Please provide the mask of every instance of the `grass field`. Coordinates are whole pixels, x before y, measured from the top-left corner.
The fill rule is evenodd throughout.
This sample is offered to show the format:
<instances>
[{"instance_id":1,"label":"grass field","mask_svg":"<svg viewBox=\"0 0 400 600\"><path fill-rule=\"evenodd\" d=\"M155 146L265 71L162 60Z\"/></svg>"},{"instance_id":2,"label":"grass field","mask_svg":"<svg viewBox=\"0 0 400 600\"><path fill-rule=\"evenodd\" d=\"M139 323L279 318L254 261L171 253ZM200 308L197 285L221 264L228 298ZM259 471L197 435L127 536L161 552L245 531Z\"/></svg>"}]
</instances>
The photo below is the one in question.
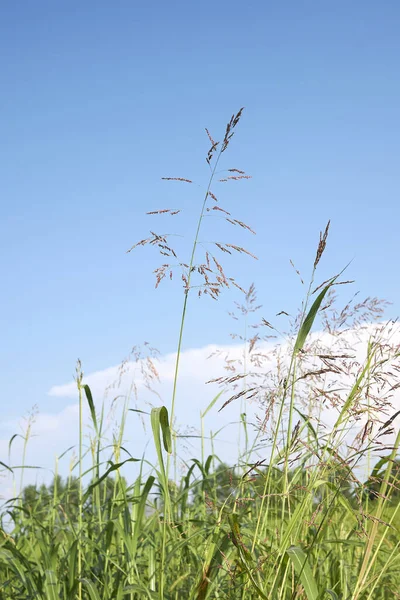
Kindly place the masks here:
<instances>
[{"instance_id":1,"label":"grass field","mask_svg":"<svg viewBox=\"0 0 400 600\"><path fill-rule=\"evenodd\" d=\"M163 264L156 270L156 284L171 277L176 265L183 284L183 301L173 393L170 405L153 408L148 418L158 459L155 465L128 455L124 446L125 427L130 405L126 403L119 430L110 443L104 436L104 414L85 382L78 362L76 379L80 406L80 445L68 479L56 476L51 486L23 486L23 471L4 464L3 469L14 476L20 495L4 504L0 556L0 599L46 599L137 600L141 599L196 600L211 599L360 600L400 598L399 432L393 429L395 411L391 405L398 381L400 352L393 340L396 323L381 322L382 306L375 298L335 309L335 288L346 282L343 272L318 285L318 266L326 247L329 226L320 234L308 290L290 332L284 336L265 320L243 337L243 360L218 380L222 391L201 413L200 434L204 443L203 418L233 402L238 406L240 441L237 465L226 465L202 446L202 455L184 459L185 473L178 479L175 422L175 405L187 305L193 295L216 298L231 287L239 287L234 278L226 274L221 259L226 254L252 254L241 245L216 243L205 250L198 238L210 211L224 217L235 228L251 234L252 228L222 209L216 195L216 170L242 117L242 109L229 120L221 143L215 142L207 130L211 146L206 158L211 174L199 212L191 255L181 263L167 236L155 233L134 246L151 246L161 251ZM273 376L261 378L263 361L260 343L270 333L285 341L275 347L276 370ZM356 360L344 332L369 328L370 333L362 362ZM256 309L254 286L247 289L241 313L247 323ZM246 402L259 402L261 418L256 428L246 419ZM92 433L89 446L84 443L82 414L85 404L90 408ZM136 480L128 483L123 469L134 461L140 471ZM311 332L317 323L335 342L329 346ZM242 170L227 170L223 183L249 177ZM322 419L326 407L335 418L328 428ZM360 467L368 468L369 477L360 482ZM190 185L191 181L175 177L176 185Z\"/></svg>"}]
</instances>

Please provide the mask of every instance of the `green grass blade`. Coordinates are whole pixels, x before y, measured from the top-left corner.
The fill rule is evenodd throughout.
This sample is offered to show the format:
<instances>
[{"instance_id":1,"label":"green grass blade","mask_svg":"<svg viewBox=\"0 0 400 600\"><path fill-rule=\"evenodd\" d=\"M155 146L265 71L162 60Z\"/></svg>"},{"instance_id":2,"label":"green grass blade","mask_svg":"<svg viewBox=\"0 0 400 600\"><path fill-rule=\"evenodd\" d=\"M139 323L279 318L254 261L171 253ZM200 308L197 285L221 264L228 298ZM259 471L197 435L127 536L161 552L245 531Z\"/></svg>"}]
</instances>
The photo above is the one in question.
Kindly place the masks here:
<instances>
[{"instance_id":1,"label":"green grass blade","mask_svg":"<svg viewBox=\"0 0 400 600\"><path fill-rule=\"evenodd\" d=\"M204 411L204 412L201 413L201 418L204 418L207 414L213 407L216 403L223 393L223 389L222 391L218 393L215 397L210 403Z\"/></svg>"},{"instance_id":2,"label":"green grass blade","mask_svg":"<svg viewBox=\"0 0 400 600\"><path fill-rule=\"evenodd\" d=\"M171 433L168 420L168 410L163 406L157 408L153 408L151 412L151 423L158 460L162 474L165 479L165 468L162 450L160 431L161 430L163 438L163 444L166 451L170 453L172 452L172 444Z\"/></svg>"},{"instance_id":3,"label":"green grass blade","mask_svg":"<svg viewBox=\"0 0 400 600\"><path fill-rule=\"evenodd\" d=\"M81 579L80 581L82 582L84 586L87 590L89 594L90 600L101 600L100 594L99 593L95 585L92 581L85 579Z\"/></svg>"},{"instance_id":4,"label":"green grass blade","mask_svg":"<svg viewBox=\"0 0 400 600\"><path fill-rule=\"evenodd\" d=\"M68 582L69 592L71 596L75 588L76 582L77 557L77 552L78 542L76 539L72 544L69 550L68 555L68 560L69 564L68 569Z\"/></svg>"},{"instance_id":5,"label":"green grass blade","mask_svg":"<svg viewBox=\"0 0 400 600\"><path fill-rule=\"evenodd\" d=\"M361 390L361 385L370 370L372 361L374 355L374 351L369 344L368 353L368 357L365 365L357 379L346 400L342 407L338 418L334 426L334 430L338 429L338 428L342 423L348 417L349 411Z\"/></svg>"},{"instance_id":6,"label":"green grass blade","mask_svg":"<svg viewBox=\"0 0 400 600\"><path fill-rule=\"evenodd\" d=\"M12 473L13 471L13 469L4 463L5 462L0 461L0 466L1 466L8 470Z\"/></svg>"},{"instance_id":7,"label":"green grass blade","mask_svg":"<svg viewBox=\"0 0 400 600\"><path fill-rule=\"evenodd\" d=\"M172 440L170 426L169 427L168 411L165 406L161 406L163 407L153 408L151 412L151 421L153 432L154 437L156 442L157 451L158 453L158 446L161 452L160 429L161 428L163 439L163 444L165 449L168 453L172 453Z\"/></svg>"},{"instance_id":8,"label":"green grass blade","mask_svg":"<svg viewBox=\"0 0 400 600\"><path fill-rule=\"evenodd\" d=\"M163 439L164 447L167 453L172 453L172 442L170 426L169 427L168 411L165 407L161 407L159 414L159 420L161 428Z\"/></svg>"},{"instance_id":9,"label":"green grass blade","mask_svg":"<svg viewBox=\"0 0 400 600\"><path fill-rule=\"evenodd\" d=\"M141 533L143 517L144 515L147 498L150 491L155 481L155 476L149 476L143 488L140 498L136 516L136 521L134 527L133 537L132 542L132 553L135 557L139 535Z\"/></svg>"},{"instance_id":10,"label":"green grass blade","mask_svg":"<svg viewBox=\"0 0 400 600\"><path fill-rule=\"evenodd\" d=\"M44 588L46 596L46 600L59 600L58 590L57 589L57 583L56 576L53 570L46 570L45 575L45 581Z\"/></svg>"},{"instance_id":11,"label":"green grass blade","mask_svg":"<svg viewBox=\"0 0 400 600\"><path fill-rule=\"evenodd\" d=\"M111 463L111 465L101 477L99 478L88 487L84 496L83 501L87 501L86 500L95 487L97 487L103 480L107 478L110 473L121 468L124 465L129 462L140 462L140 459L130 458L118 463Z\"/></svg>"},{"instance_id":12,"label":"green grass blade","mask_svg":"<svg viewBox=\"0 0 400 600\"><path fill-rule=\"evenodd\" d=\"M291 546L286 551L293 564L295 570L302 584L308 600L318 600L319 595L317 585L314 578L306 555L300 547Z\"/></svg>"},{"instance_id":13,"label":"green grass blade","mask_svg":"<svg viewBox=\"0 0 400 600\"><path fill-rule=\"evenodd\" d=\"M329 282L323 289L317 297L310 309L299 330L294 348L294 355L301 351L313 324L319 309L324 298L326 294L331 287L338 276L336 276L329 281Z\"/></svg>"},{"instance_id":14,"label":"green grass blade","mask_svg":"<svg viewBox=\"0 0 400 600\"><path fill-rule=\"evenodd\" d=\"M88 385L86 384L82 386L85 392L86 397L88 402L92 420L96 433L97 435L98 433L98 427L96 413L92 395L91 391Z\"/></svg>"}]
</instances>

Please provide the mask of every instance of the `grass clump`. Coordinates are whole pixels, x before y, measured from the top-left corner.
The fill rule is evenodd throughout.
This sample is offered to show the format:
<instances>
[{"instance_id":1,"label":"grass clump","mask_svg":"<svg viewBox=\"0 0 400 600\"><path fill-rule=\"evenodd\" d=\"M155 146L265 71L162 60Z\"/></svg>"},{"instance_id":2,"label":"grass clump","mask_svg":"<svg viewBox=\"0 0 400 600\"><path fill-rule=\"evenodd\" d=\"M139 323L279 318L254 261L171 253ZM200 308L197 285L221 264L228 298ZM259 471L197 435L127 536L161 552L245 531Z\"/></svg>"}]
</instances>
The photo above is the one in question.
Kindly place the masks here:
<instances>
[{"instance_id":1,"label":"grass clump","mask_svg":"<svg viewBox=\"0 0 400 600\"><path fill-rule=\"evenodd\" d=\"M318 286L315 282L319 263L326 247L330 223L321 233L303 306L284 335L268 321L251 322L260 309L253 284L247 291L227 273L221 257L253 254L237 243L201 241L206 217L216 216L243 232L254 234L253 229L220 205L215 186L250 178L242 169L230 168L221 176L217 169L242 117L243 108L229 120L221 144L207 131L210 147L206 157L210 175L195 226L195 234L188 260L181 260L168 235L154 232L131 248L149 245L158 249L164 261L155 271L156 285L178 274L183 283L183 299L171 405L153 408L149 415L125 402L120 425L110 446L104 436L104 410L98 411L78 362L76 380L79 393L79 449L66 481L56 474L51 486L24 486L21 475L19 496L3 504L0 549L0 599L179 600L234 599L321 600L326 598L356 600L397 598L400 585L399 434L393 427L398 414L392 407L392 396L399 385L399 349L395 342L395 323L379 323L383 305L374 298L356 304L353 300L339 311L335 299L337 287L345 283L340 272ZM241 334L232 336L244 346L240 358L225 357L228 374L213 380L222 390L201 413L201 455L183 461L186 470L180 478L176 477L177 433L174 428L182 342L189 300L194 293L214 299L231 286L244 292L244 304L237 303L234 318L245 321ZM206 416L233 403L239 406L239 451L236 465L227 465L205 449L204 422ZM131 409L149 419L157 455L156 466L130 455L123 444L126 422ZM83 443L83 405L88 404L92 425L92 436L88 447ZM261 413L257 424L248 421L246 405L256 401ZM352 346L358 336L367 336L366 354L361 360ZM137 463L138 475L132 483L123 476L126 463ZM147 363L152 377L156 377L153 348ZM177 215L181 210L166 208L148 213ZM167 176L168 180L190 186L191 179ZM334 422L326 424L322 418L327 407ZM311 331L318 321L323 333L316 337ZM361 480L362 467L368 468L368 476ZM16 471L10 464L2 467L15 475ZM136 351L136 359L143 365L142 355ZM272 357L273 369L266 367ZM28 433L24 445L24 465Z\"/></svg>"}]
</instances>

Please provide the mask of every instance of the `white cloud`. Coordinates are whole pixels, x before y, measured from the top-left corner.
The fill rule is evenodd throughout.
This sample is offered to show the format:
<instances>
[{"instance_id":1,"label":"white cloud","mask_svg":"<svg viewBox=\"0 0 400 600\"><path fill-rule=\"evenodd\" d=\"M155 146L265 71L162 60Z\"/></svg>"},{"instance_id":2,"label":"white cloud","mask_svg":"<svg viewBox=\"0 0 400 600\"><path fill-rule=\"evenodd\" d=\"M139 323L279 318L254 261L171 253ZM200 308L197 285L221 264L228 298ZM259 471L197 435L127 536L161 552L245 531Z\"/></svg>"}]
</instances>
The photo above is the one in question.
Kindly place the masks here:
<instances>
[{"instance_id":1,"label":"white cloud","mask_svg":"<svg viewBox=\"0 0 400 600\"><path fill-rule=\"evenodd\" d=\"M123 396L129 396L130 407L149 412L151 405L164 404L170 408L176 353L161 357L156 364L161 383L153 383L159 398L145 387L145 379L140 369L143 363L126 362L122 374L120 367L116 366L88 374L84 380L91 388L98 413L104 401L108 438L112 437L113 430L117 429L123 405ZM205 347L183 351L181 357L176 406L176 421L179 432L195 435L200 428L200 415L219 391L217 384L204 385L206 381L230 372L224 371L226 355L237 360L242 356L243 347L238 345L222 347L210 345ZM78 444L79 410L76 383L72 382L54 386L47 392L53 397L73 399L73 402L58 412L38 414L33 425L34 435L28 444L27 464L42 466L44 470L27 470L25 483L42 479L49 480L55 467L55 457L61 455L69 446L76 446L61 461L58 468L64 475L69 471L72 453ZM235 400L219 413L219 409L228 396L224 396L205 417L205 436L220 431L215 446L216 454L228 462L235 463L238 453L238 423L240 408L240 400ZM128 412L124 439L124 445L134 457L140 458L146 447L146 458L151 461L155 459L149 423L145 431L138 413ZM365 359L368 338L376 330L376 326L370 326L362 330L350 330L340 340L356 347L353 359L361 362ZM184 460L199 455L199 441L195 438L180 438L179 453ZM8 464L8 439L16 431L14 422L3 426L4 436L0 443L0 460ZM317 333L310 336L310 342L319 339L324 346L333 348L339 340L333 336ZM265 343L263 350L269 352L269 361L263 368L276 375L276 357L272 352L272 346ZM12 448L12 464L20 464L22 453L22 439L16 439ZM323 412L323 420L331 426L338 415L337 410L327 406ZM247 403L246 408L249 422L253 422L260 409L255 403ZM84 398L85 441L88 441L90 414ZM398 329L392 335L392 343L400 343L400 333ZM394 409L400 410L399 394L393 400ZM137 399L132 392L133 379L137 387ZM343 384L349 386L355 381L349 379ZM212 447L208 443L207 453Z\"/></svg>"},{"instance_id":2,"label":"white cloud","mask_svg":"<svg viewBox=\"0 0 400 600\"><path fill-rule=\"evenodd\" d=\"M118 374L118 366L116 366L92 373L85 378L85 383L89 385L95 391L100 391L103 393L107 386L117 378ZM67 384L53 386L49 391L47 395L58 397L76 398L78 395L77 385L75 381L72 381Z\"/></svg>"}]
</instances>

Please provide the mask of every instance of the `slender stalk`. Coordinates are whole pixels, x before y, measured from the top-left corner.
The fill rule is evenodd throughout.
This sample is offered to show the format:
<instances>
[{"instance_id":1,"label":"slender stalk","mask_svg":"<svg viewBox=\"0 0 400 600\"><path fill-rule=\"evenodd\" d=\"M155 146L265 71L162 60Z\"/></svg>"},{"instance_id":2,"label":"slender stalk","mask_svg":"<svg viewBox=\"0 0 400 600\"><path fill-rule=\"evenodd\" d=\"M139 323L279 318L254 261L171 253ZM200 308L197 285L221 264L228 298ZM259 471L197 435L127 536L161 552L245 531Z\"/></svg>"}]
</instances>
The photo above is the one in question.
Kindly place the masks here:
<instances>
[{"instance_id":1,"label":"slender stalk","mask_svg":"<svg viewBox=\"0 0 400 600\"><path fill-rule=\"evenodd\" d=\"M78 573L77 571L78 587L78 600L82 600L82 539L83 517L83 485L82 481L83 471L83 466L82 462L83 458L83 402L82 385L83 375L80 361L78 361L77 368L77 382L79 398L79 454L78 458L79 462L79 489L78 512L78 538L77 561Z\"/></svg>"},{"instance_id":2,"label":"slender stalk","mask_svg":"<svg viewBox=\"0 0 400 600\"><path fill-rule=\"evenodd\" d=\"M209 180L198 220L193 244L190 258L187 281L182 309L178 340L177 353L175 363L172 398L171 402L170 419L173 437L176 438L176 434L173 428L178 380L181 353L182 349L183 335L186 318L190 285L200 231L210 190L215 174L222 153L221 149L216 158ZM164 599L164 581L167 521L171 515L165 513L163 521L163 530L160 569L160 583L159 594L160 600ZM166 482L168 482L170 463L170 456L168 454L166 468ZM164 502L165 505L168 511L169 502ZM169 494L168 488L163 492Z\"/></svg>"},{"instance_id":3,"label":"slender stalk","mask_svg":"<svg viewBox=\"0 0 400 600\"><path fill-rule=\"evenodd\" d=\"M178 339L177 354L175 364L173 386L170 415L171 423L173 423L175 412L176 395L177 389L179 369L183 338L183 334L186 316L190 286L198 240L210 190L221 155L222 151L220 150L218 154L208 182L207 188L201 208L200 215L198 219L195 235L190 258L187 282L182 309L179 333Z\"/></svg>"},{"instance_id":4,"label":"slender stalk","mask_svg":"<svg viewBox=\"0 0 400 600\"><path fill-rule=\"evenodd\" d=\"M373 556L373 549L376 539L379 525L386 502L386 496L389 485L389 481L392 471L394 462L400 447L400 429L397 434L396 439L389 457L388 463L379 493L378 505L375 514L364 555L360 571L352 598L352 600L357 600L360 596L366 583L367 578L375 562L377 554L376 552Z\"/></svg>"}]
</instances>

